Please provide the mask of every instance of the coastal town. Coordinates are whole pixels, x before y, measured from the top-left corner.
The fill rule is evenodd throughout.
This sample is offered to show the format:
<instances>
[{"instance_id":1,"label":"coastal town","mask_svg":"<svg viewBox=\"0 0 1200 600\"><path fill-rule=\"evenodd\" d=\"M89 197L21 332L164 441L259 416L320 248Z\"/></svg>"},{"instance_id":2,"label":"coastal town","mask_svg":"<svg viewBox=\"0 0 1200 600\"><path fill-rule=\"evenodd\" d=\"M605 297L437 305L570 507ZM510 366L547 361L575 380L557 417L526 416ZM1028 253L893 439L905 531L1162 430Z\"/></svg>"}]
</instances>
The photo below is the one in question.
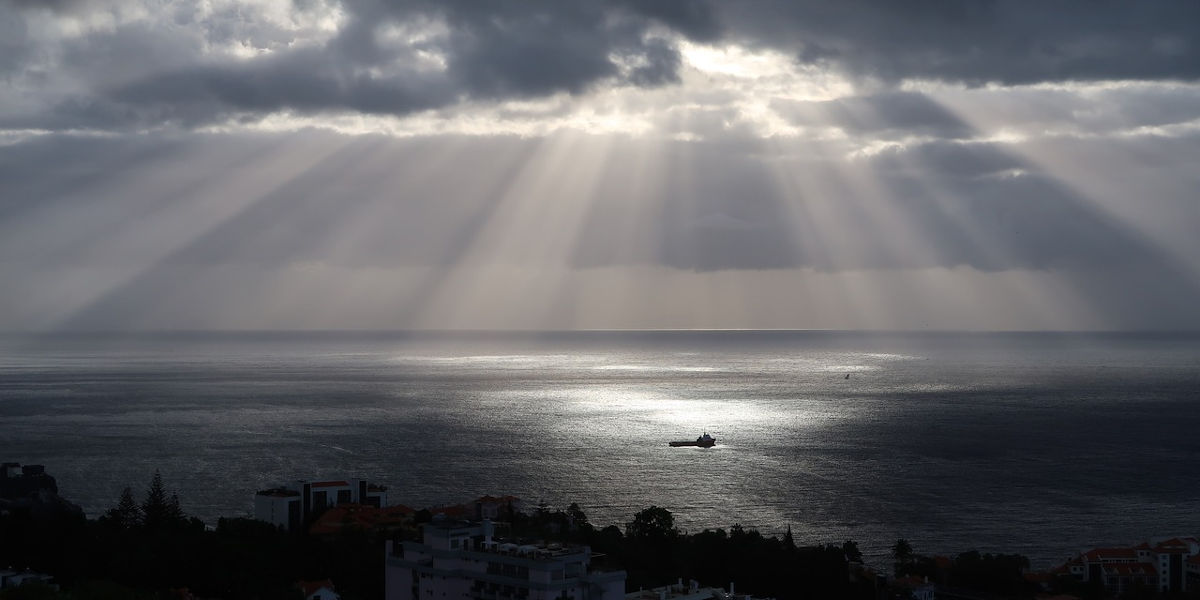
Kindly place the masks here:
<instances>
[{"instance_id":1,"label":"coastal town","mask_svg":"<svg viewBox=\"0 0 1200 600\"><path fill-rule=\"evenodd\" d=\"M0 0L0 600L1200 600L1200 0Z\"/></svg>"},{"instance_id":2,"label":"coastal town","mask_svg":"<svg viewBox=\"0 0 1200 600\"><path fill-rule=\"evenodd\" d=\"M429 600L751 600L770 598L912 598L916 600L1026 598L1049 600L1120 598L1200 598L1200 539L1189 536L1150 539L1133 544L1085 549L1049 570L1031 570L1025 557L964 552L956 556L920 555L903 539L897 541L890 568L865 564L853 541L820 547L796 547L789 530L782 540L736 526L689 535L677 530L668 509L648 507L623 526L594 527L576 503L563 510L528 503L515 496L484 496L458 504L415 509L395 502L386 487L363 479L299 480L258 491L253 498L253 519L223 519L215 528L185 516L157 473L140 505L128 489L117 506L92 522L60 494L56 481L43 466L3 462L0 477L0 598L264 598ZM111 567L99 572L80 565L70 552L109 536ZM192 572L171 561L183 560L241 573L217 584L211 571ZM286 557L282 569L261 553L268 547ZM224 548L229 556L201 556Z\"/></svg>"}]
</instances>

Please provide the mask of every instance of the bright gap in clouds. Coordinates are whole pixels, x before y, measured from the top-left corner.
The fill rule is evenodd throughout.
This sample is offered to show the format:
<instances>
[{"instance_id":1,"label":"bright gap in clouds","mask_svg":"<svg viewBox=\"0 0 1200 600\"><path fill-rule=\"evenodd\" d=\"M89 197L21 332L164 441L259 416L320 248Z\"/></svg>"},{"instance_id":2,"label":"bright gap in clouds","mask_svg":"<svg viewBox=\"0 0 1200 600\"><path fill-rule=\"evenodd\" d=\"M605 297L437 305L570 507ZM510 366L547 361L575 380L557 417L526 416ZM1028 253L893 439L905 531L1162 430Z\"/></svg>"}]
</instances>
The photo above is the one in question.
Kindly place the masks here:
<instances>
[{"instance_id":1,"label":"bright gap in clouds","mask_svg":"<svg viewBox=\"0 0 1200 600\"><path fill-rule=\"evenodd\" d=\"M670 41L679 48L682 64L679 83L656 88L643 88L630 85L596 86L581 95L561 93L545 97L496 102L467 100L451 106L400 117L354 113L303 114L292 111L277 112L252 122L237 120L200 129L207 132L257 131L286 132L309 128L324 129L351 135L376 133L398 137L416 137L440 135L498 135L543 136L565 131L602 135L650 136L699 141L715 135L746 134L758 137L807 135L813 137L837 135L819 122L796 126L773 110L772 101L823 102L854 94L854 86L848 78L818 66L798 64L786 54L769 50L752 50L736 45L709 46L676 39ZM385 27L376 34L403 45L419 44L428 36L437 36L440 30L434 22L432 34L422 28ZM431 69L444 68L444 57L424 52L422 59Z\"/></svg>"}]
</instances>

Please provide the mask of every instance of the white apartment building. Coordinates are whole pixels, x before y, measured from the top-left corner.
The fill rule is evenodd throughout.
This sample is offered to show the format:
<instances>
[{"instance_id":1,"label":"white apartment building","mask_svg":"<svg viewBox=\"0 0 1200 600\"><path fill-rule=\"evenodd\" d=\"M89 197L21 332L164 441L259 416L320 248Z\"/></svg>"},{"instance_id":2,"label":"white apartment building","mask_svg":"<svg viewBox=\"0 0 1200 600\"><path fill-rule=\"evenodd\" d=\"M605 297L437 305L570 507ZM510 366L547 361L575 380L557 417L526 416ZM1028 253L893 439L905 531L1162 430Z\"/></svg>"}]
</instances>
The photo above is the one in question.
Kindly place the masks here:
<instances>
[{"instance_id":1,"label":"white apartment building","mask_svg":"<svg viewBox=\"0 0 1200 600\"><path fill-rule=\"evenodd\" d=\"M493 528L491 521L473 522L437 519L423 526L423 542L389 542L385 570L386 600L624 600L625 571L589 572L590 547L556 545L543 546L503 543L492 540Z\"/></svg>"},{"instance_id":2,"label":"white apartment building","mask_svg":"<svg viewBox=\"0 0 1200 600\"><path fill-rule=\"evenodd\" d=\"M1118 595L1137 588L1147 587L1164 592L1185 592L1196 585L1193 580L1190 586L1188 577L1189 561L1200 554L1200 541L1193 537L1156 538L1132 547L1098 548L1084 552L1067 564L1068 571L1082 581L1101 581L1110 593Z\"/></svg>"},{"instance_id":3,"label":"white apartment building","mask_svg":"<svg viewBox=\"0 0 1200 600\"><path fill-rule=\"evenodd\" d=\"M291 485L258 491L255 496L254 507L255 518L292 531L297 530L332 506L351 503L382 507L387 505L386 488L370 483L362 479L320 481L314 482L298 481Z\"/></svg>"},{"instance_id":4,"label":"white apartment building","mask_svg":"<svg viewBox=\"0 0 1200 600\"><path fill-rule=\"evenodd\" d=\"M1200 541L1193 537L1174 537L1167 539L1154 539L1134 547L1139 559L1155 566L1159 576L1158 589L1163 592L1188 592L1187 562L1191 557L1200 555Z\"/></svg>"}]
</instances>

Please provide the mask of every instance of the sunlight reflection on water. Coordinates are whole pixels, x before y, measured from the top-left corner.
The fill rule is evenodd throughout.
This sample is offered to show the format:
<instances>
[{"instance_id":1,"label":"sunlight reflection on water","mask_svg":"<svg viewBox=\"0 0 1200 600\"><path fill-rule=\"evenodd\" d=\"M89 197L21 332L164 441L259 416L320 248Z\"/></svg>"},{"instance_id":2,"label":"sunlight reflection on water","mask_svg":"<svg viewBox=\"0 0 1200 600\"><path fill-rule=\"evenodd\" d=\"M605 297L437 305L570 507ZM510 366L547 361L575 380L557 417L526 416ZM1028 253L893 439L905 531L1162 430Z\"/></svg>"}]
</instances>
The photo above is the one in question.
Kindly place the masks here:
<instances>
[{"instance_id":1,"label":"sunlight reflection on water","mask_svg":"<svg viewBox=\"0 0 1200 600\"><path fill-rule=\"evenodd\" d=\"M776 534L790 523L799 542L821 543L857 539L870 556L882 557L896 537L909 537L921 551L1021 551L1045 560L1090 543L1127 541L1153 534L1187 533L1200 502L1200 483L1179 476L1199 461L1196 344L1169 352L1142 342L1062 352L1062 342L1025 341L1021 353L997 353L990 345L922 338L920 350L892 348L894 341L850 337L763 344L719 337L676 344L620 341L456 352L425 343L348 339L281 343L231 340L170 346L171 353L150 342L113 349L64 344L5 354L0 373L0 452L6 460L46 464L66 494L94 516L112 505L125 485L141 488L156 467L179 493L187 510L205 519L248 513L254 489L302 478L364 476L393 487L393 500L421 507L502 492L559 505L578 501L597 524L622 523L648 504L666 505L689 531L741 523ZM692 439L706 431L719 439L716 448L670 448L667 441Z\"/></svg>"}]
</instances>

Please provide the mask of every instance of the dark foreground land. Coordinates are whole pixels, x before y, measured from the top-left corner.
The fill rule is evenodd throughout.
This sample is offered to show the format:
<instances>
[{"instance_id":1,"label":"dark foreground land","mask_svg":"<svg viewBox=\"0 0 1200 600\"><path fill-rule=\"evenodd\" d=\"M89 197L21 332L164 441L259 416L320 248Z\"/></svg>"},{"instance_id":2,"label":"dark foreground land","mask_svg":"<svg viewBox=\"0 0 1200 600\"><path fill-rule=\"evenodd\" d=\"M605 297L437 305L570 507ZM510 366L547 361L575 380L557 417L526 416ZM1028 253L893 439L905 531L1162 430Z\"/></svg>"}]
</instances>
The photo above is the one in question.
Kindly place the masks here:
<instances>
[{"instance_id":1,"label":"dark foreground land","mask_svg":"<svg viewBox=\"0 0 1200 600\"><path fill-rule=\"evenodd\" d=\"M420 523L433 517L429 511L417 511L408 523L381 528L347 528L335 534L318 536L285 532L263 522L246 519L221 519L214 529L183 513L156 473L141 503L127 490L116 506L99 519L89 520L77 508L53 495L0 507L0 569L28 569L52 575L60 590L34 585L0 591L0 600L23 598L60 598L83 599L185 597L181 589L201 599L298 599L297 580L332 579L345 600L383 598L385 542L390 539L416 539ZM1032 598L1039 592L1069 593L1081 598L1105 598L1104 589L1084 587L1068 577L1050 578L1037 585L1023 574L1029 562L1017 555L982 555L974 551L938 560L917 555L904 539L896 543L893 570L882 577L863 567L856 544L850 540L836 545L797 547L789 532L781 539L736 526L687 535L676 528L670 511L654 506L640 512L624 527L594 527L575 504L563 511L540 505L532 514L510 513L505 534L517 539L559 541L590 545L596 557L594 567L626 570L629 590L695 579L703 586L724 587L735 581L739 593L785 600L809 598L911 598L911 588L895 585L899 581L940 583L941 597ZM1133 597L1159 597L1148 591Z\"/></svg>"}]
</instances>

